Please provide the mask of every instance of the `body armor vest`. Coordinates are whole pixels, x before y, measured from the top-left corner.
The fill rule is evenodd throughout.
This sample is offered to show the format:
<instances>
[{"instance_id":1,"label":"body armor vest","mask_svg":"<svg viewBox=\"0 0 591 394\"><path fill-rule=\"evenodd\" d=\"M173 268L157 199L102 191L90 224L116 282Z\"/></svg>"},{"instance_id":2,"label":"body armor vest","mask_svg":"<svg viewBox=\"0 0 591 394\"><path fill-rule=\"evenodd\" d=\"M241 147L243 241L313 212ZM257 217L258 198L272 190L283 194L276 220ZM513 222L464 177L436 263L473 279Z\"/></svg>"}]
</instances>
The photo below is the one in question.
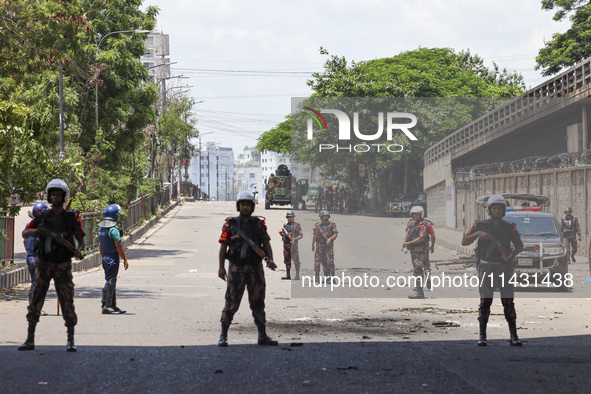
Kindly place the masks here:
<instances>
[{"instance_id":1,"label":"body armor vest","mask_svg":"<svg viewBox=\"0 0 591 394\"><path fill-rule=\"evenodd\" d=\"M230 227L231 236L229 248L226 257L231 263L240 265L249 264L257 264L261 263L262 259L248 244L245 240L240 237L233 238L238 232L240 230L244 231L251 240L257 245L262 247L262 227L261 219L256 216L252 216L250 220L246 223L241 220L240 217L233 217L228 220Z\"/></svg>"}]
</instances>

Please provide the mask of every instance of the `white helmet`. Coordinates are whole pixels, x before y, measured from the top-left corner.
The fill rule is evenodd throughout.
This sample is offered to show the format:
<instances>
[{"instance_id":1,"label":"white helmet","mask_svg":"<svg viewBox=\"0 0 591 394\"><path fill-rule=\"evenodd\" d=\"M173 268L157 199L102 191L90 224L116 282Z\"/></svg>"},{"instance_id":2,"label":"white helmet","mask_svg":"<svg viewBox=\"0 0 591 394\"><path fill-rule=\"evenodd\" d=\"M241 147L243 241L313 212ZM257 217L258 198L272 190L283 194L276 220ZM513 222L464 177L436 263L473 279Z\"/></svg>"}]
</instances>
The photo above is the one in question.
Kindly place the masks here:
<instances>
[{"instance_id":1,"label":"white helmet","mask_svg":"<svg viewBox=\"0 0 591 394\"><path fill-rule=\"evenodd\" d=\"M46 193L48 202L51 203L51 191L54 190L58 189L63 191L64 193L64 202L67 202L69 199L69 188L68 186L63 180L59 179L54 179L47 184L46 189Z\"/></svg>"},{"instance_id":2,"label":"white helmet","mask_svg":"<svg viewBox=\"0 0 591 394\"><path fill-rule=\"evenodd\" d=\"M248 201L252 202L252 212L254 212L255 206L255 198L254 193L251 192L247 190L242 190L244 191L239 192L237 197L236 204L237 211L240 211L239 203L242 201Z\"/></svg>"},{"instance_id":3,"label":"white helmet","mask_svg":"<svg viewBox=\"0 0 591 394\"><path fill-rule=\"evenodd\" d=\"M411 215L415 213L419 213L421 216L421 218L424 214L424 210L422 206L416 205L418 206L413 206L410 211Z\"/></svg>"},{"instance_id":4,"label":"white helmet","mask_svg":"<svg viewBox=\"0 0 591 394\"><path fill-rule=\"evenodd\" d=\"M490 216L491 214L491 206L494 204L499 204L503 205L503 216L505 215L506 211L506 206L507 206L505 198L500 194L495 194L490 197L487 201L487 210Z\"/></svg>"}]
</instances>

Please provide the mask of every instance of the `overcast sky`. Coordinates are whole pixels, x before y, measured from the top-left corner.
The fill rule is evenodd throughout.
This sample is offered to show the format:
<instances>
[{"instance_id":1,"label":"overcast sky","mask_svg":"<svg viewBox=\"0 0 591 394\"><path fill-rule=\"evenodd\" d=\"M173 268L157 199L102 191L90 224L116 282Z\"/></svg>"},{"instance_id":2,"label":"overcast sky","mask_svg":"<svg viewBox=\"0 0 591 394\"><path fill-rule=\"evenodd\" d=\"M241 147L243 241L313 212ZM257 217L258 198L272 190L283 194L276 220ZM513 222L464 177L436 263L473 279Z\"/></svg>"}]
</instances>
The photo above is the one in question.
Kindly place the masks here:
<instances>
[{"instance_id":1,"label":"overcast sky","mask_svg":"<svg viewBox=\"0 0 591 394\"><path fill-rule=\"evenodd\" d=\"M306 96L312 93L306 83L313 71L321 71L327 56L318 54L321 46L333 54L344 57L349 61L361 61L394 56L402 52L420 47L448 47L458 51L465 49L482 56L489 67L493 60L502 68L521 73L529 89L546 80L534 69L537 52L554 33L566 31L570 23L557 23L552 20L553 12L541 11L541 0L323 0L290 2L266 0L249 1L227 0L145 0L144 6L153 5L161 8L156 28L170 36L170 60L176 62L171 68L173 75L182 74L190 78L181 81L192 86L190 94L198 101L194 112L199 120L197 126L203 136L202 142L214 141L233 148L238 154L245 145L255 146L257 136L283 120L290 111L290 98Z\"/></svg>"}]
</instances>

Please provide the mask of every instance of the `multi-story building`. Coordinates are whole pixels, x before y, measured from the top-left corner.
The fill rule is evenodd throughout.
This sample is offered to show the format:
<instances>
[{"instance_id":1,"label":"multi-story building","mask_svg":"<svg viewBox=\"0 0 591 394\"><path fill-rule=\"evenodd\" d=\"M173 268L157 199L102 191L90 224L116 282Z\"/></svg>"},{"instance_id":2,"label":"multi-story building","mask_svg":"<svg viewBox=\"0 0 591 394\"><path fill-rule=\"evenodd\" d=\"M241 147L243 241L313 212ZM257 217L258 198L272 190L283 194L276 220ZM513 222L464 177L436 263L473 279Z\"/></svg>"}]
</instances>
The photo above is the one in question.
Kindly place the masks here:
<instances>
[{"instance_id":1,"label":"multi-story building","mask_svg":"<svg viewBox=\"0 0 591 394\"><path fill-rule=\"evenodd\" d=\"M192 158L189 173L189 179L191 183L199 186L204 197L212 200L223 201L233 201L238 191L237 186L234 181L234 154L232 148L222 147L213 142L205 142L206 149L201 150L197 156Z\"/></svg>"},{"instance_id":2,"label":"multi-story building","mask_svg":"<svg viewBox=\"0 0 591 394\"><path fill-rule=\"evenodd\" d=\"M264 194L260 191L265 189L261 171L260 162L260 153L254 149L246 148L236 157L235 174L235 184L238 191L242 190L259 191L258 196L259 200L264 199Z\"/></svg>"},{"instance_id":3,"label":"multi-story building","mask_svg":"<svg viewBox=\"0 0 591 394\"><path fill-rule=\"evenodd\" d=\"M279 165L284 164L288 167L292 175L296 177L296 179L306 179L311 183L313 179L313 173L310 165L293 161L287 156L275 152L265 151L261 153L261 166L263 182L266 182L270 175L275 173Z\"/></svg>"},{"instance_id":4,"label":"multi-story building","mask_svg":"<svg viewBox=\"0 0 591 394\"><path fill-rule=\"evenodd\" d=\"M170 78L170 59L166 57L170 55L169 46L169 35L161 33L157 29L149 33L145 41L146 49L146 53L139 59L147 69L151 79L156 82Z\"/></svg>"}]
</instances>

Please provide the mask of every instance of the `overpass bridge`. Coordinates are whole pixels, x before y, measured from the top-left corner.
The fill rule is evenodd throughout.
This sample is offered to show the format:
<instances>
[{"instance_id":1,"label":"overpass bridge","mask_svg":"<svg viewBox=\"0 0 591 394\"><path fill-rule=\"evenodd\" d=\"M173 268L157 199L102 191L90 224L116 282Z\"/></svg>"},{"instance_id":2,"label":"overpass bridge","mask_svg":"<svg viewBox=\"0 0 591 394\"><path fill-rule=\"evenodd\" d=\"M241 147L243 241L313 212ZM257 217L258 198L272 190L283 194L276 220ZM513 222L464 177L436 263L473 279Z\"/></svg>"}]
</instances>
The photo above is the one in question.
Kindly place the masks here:
<instances>
[{"instance_id":1,"label":"overpass bridge","mask_svg":"<svg viewBox=\"0 0 591 394\"><path fill-rule=\"evenodd\" d=\"M586 184L590 182L586 164L590 163L591 83L591 57L537 86L457 130L429 148L424 155L424 190L428 197L430 219L436 223L450 228L461 229L474 218L469 214L475 193L528 192L551 195L551 209L561 216L564 206L573 206L588 233L586 212L590 202ZM470 170L490 163L509 162L526 158L555 155L584 158L576 162L582 166L567 168L559 162L556 169L529 168L527 174L524 168L505 167L497 175L478 173ZM575 208L578 203L580 210Z\"/></svg>"}]
</instances>

